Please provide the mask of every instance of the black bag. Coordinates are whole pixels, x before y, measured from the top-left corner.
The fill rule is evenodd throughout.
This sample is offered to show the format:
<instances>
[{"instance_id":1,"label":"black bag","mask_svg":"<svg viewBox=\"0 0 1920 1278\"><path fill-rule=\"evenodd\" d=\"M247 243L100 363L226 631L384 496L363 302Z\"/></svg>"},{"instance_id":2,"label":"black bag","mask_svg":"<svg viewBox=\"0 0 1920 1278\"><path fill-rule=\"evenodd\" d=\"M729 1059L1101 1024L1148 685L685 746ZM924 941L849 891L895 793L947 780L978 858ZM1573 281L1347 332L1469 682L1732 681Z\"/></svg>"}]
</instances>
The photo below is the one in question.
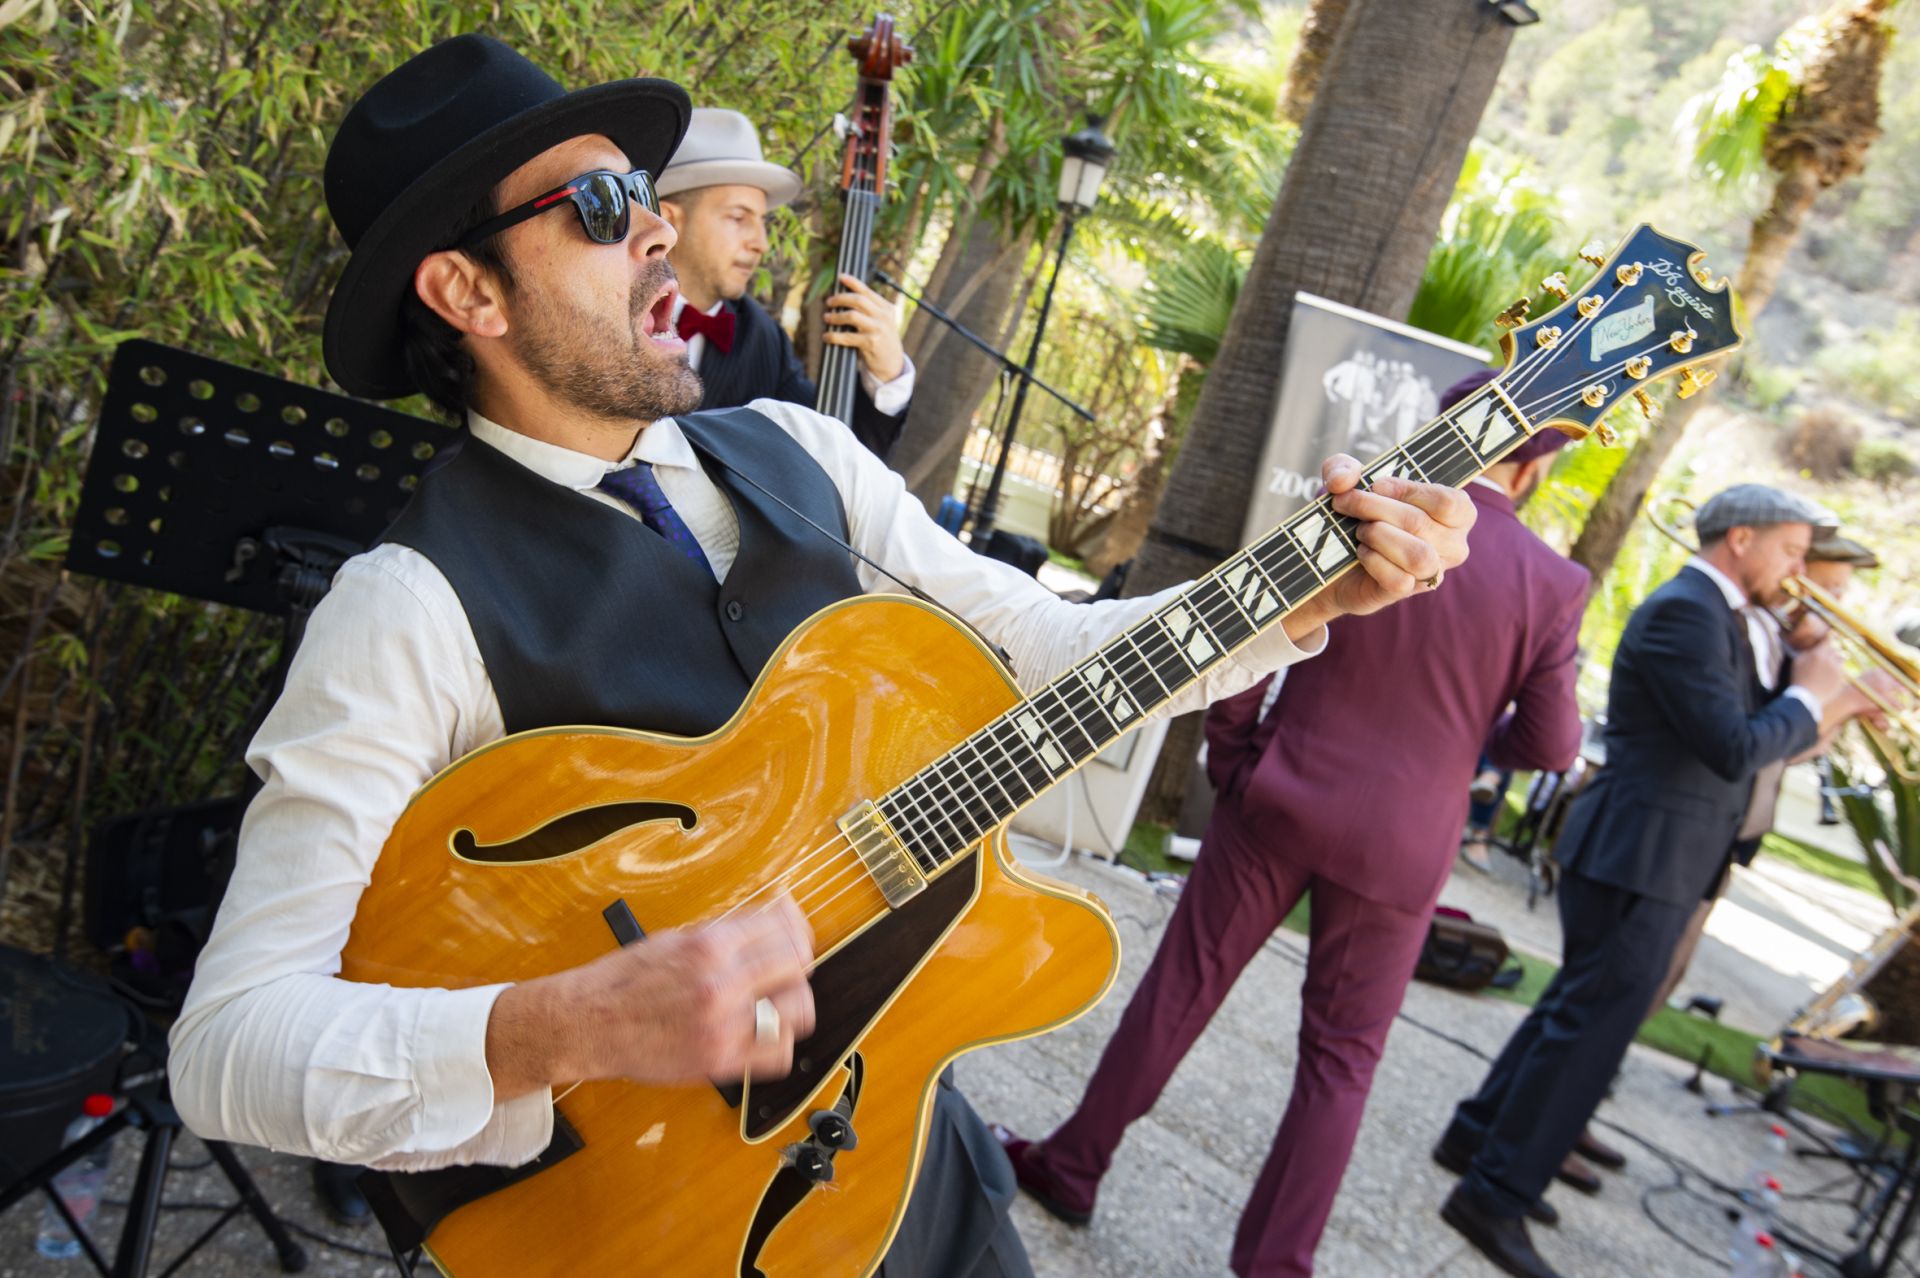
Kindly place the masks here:
<instances>
[{"instance_id":1,"label":"black bag","mask_svg":"<svg viewBox=\"0 0 1920 1278\"><path fill-rule=\"evenodd\" d=\"M1497 929L1474 922L1466 912L1437 906L1414 973L1416 979L1457 989L1476 991L1495 984L1504 989L1516 984L1524 973L1518 964L1505 970L1511 952Z\"/></svg>"}]
</instances>

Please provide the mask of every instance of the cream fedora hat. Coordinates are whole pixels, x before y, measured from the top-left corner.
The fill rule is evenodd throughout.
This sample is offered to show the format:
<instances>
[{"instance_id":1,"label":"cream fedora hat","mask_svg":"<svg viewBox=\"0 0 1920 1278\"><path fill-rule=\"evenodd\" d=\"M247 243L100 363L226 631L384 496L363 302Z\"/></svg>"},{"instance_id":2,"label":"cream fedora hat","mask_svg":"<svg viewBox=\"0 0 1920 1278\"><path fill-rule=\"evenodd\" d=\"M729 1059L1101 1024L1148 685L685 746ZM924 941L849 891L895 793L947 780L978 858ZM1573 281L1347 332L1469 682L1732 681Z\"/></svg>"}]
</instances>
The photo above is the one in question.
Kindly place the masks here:
<instances>
[{"instance_id":1,"label":"cream fedora hat","mask_svg":"<svg viewBox=\"0 0 1920 1278\"><path fill-rule=\"evenodd\" d=\"M769 207L779 207L792 201L801 191L801 179L792 171L764 160L757 132L746 116L734 110L695 107L688 129L665 169L655 178L656 193L664 199L688 190L721 185L747 185L761 190L767 194Z\"/></svg>"}]
</instances>

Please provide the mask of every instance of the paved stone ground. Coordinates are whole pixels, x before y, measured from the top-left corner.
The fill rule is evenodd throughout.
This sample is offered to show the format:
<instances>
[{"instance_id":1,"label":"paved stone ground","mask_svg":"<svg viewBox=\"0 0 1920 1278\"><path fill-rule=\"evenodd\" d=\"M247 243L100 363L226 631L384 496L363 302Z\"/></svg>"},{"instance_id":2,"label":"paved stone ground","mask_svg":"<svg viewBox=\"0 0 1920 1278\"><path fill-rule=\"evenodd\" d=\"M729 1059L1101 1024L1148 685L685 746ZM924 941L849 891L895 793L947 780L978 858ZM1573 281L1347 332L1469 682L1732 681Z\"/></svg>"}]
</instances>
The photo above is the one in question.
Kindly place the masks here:
<instances>
[{"instance_id":1,"label":"paved stone ground","mask_svg":"<svg viewBox=\"0 0 1920 1278\"><path fill-rule=\"evenodd\" d=\"M1222 1274L1238 1211L1266 1152L1291 1080L1304 940L1283 933L1257 958L1152 1113L1129 1133L1091 1228L1070 1230L1022 1200L1018 1220L1042 1278L1166 1278ZM1494 1273L1436 1218L1450 1181L1426 1152L1455 1100L1478 1083L1486 1054L1496 1051L1523 1013L1505 1002L1415 985L1389 1042L1359 1142L1318 1259L1326 1278L1483 1278ZM1694 1246L1717 1256L1729 1230L1715 1202L1676 1190L1676 1166L1638 1141L1651 1141L1713 1178L1736 1180L1761 1149L1766 1124L1754 1115L1708 1119L1700 1099L1682 1088L1687 1069L1670 1059L1636 1048L1603 1115L1632 1162L1591 1200L1560 1187L1550 1194L1565 1217L1560 1229L1536 1231L1543 1251L1571 1278L1713 1278L1727 1267L1689 1252L1655 1225L1652 1212ZM1068 1113L1157 940L1173 899L1125 872L1076 858L1060 872L1099 891L1119 918L1125 950L1122 978L1106 1002L1083 1020L1050 1036L977 1053L960 1064L960 1080L982 1113L1027 1132L1044 1132ZM268 1198L298 1224L365 1247L374 1240L322 1222L298 1160L246 1150ZM72 1278L86 1271L82 1262L45 1262L31 1248L38 1212L25 1203L0 1218L0 1278ZM190 1276L272 1274L273 1255L251 1223L237 1220L181 1272ZM1529 917L1512 886L1459 876L1455 883L1523 918L1544 938L1555 934L1550 908ZM328 1278L391 1273L391 1265L310 1243L313 1274ZM210 1217L206 1212L175 1211L162 1222L155 1274ZM169 1199L207 1203L228 1197L218 1175L202 1170L173 1177ZM1838 1209L1795 1205L1791 1215L1818 1234L1837 1238L1845 1217ZM1832 1177L1825 1164L1796 1165L1784 1176L1789 1192L1809 1192ZM134 1159L130 1148L117 1158L113 1195L124 1198ZM200 1146L189 1138L176 1153L179 1162L199 1161ZM102 1222L112 1238L122 1213L109 1206ZM1727 1099L1726 1085L1710 1080L1712 1098Z\"/></svg>"}]
</instances>

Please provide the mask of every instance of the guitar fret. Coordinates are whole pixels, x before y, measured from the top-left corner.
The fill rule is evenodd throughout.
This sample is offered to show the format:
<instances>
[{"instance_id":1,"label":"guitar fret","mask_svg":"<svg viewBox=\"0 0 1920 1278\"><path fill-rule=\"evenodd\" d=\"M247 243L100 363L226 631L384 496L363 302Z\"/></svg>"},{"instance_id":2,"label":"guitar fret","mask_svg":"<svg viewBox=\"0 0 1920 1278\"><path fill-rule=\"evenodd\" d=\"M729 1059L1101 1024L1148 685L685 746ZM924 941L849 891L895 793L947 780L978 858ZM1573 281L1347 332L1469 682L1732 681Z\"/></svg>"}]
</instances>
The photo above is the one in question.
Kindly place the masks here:
<instances>
[{"instance_id":1,"label":"guitar fret","mask_svg":"<svg viewBox=\"0 0 1920 1278\"><path fill-rule=\"evenodd\" d=\"M1122 634L1138 663L1144 667L1147 673L1160 688L1166 698L1171 699L1173 691L1162 679L1151 661L1142 650L1133 636L1134 632L1130 629ZM1138 700L1137 690L1135 694Z\"/></svg>"},{"instance_id":2,"label":"guitar fret","mask_svg":"<svg viewBox=\"0 0 1920 1278\"><path fill-rule=\"evenodd\" d=\"M965 770L959 767L958 760L950 752L935 763L932 770L945 787L953 809L973 827L973 833L966 840L969 845L987 834L997 823L993 818L990 804L984 804L984 797ZM985 820L976 809L976 804L984 805L986 812Z\"/></svg>"},{"instance_id":3,"label":"guitar fret","mask_svg":"<svg viewBox=\"0 0 1920 1278\"><path fill-rule=\"evenodd\" d=\"M1090 757L1096 748L1093 738L1067 703L1062 690L1057 683L1047 687L1030 699L1031 703L1040 710L1055 741L1066 754L1070 767Z\"/></svg>"},{"instance_id":4,"label":"guitar fret","mask_svg":"<svg viewBox=\"0 0 1920 1278\"><path fill-rule=\"evenodd\" d=\"M972 752L976 766L984 771L988 779L999 792L1008 805L1001 819L1009 818L1020 807L1020 801L1016 800L1001 781L998 771L991 762L987 760L981 749L976 736L966 738L960 745Z\"/></svg>"},{"instance_id":5,"label":"guitar fret","mask_svg":"<svg viewBox=\"0 0 1920 1278\"><path fill-rule=\"evenodd\" d=\"M1165 617L1159 613L1154 613L1153 619L1161 633L1162 642L1170 649L1173 656L1177 658L1186 671L1184 676L1179 677L1179 683L1183 686L1199 676L1201 670L1184 652L1180 638L1171 630Z\"/></svg>"},{"instance_id":6,"label":"guitar fret","mask_svg":"<svg viewBox=\"0 0 1920 1278\"><path fill-rule=\"evenodd\" d=\"M941 843L917 816L910 815L900 804L906 797L902 786L877 805L897 839L908 849L923 872L930 872L942 864Z\"/></svg>"},{"instance_id":7,"label":"guitar fret","mask_svg":"<svg viewBox=\"0 0 1920 1278\"><path fill-rule=\"evenodd\" d=\"M1027 790L1029 800L1039 795L1052 780L1043 762L1014 729L1010 718L1003 717L983 731L1012 767L1015 775ZM1013 744L1021 748L1017 754L1009 744L1009 732ZM1034 775L1035 770L1039 771L1037 779Z\"/></svg>"},{"instance_id":8,"label":"guitar fret","mask_svg":"<svg viewBox=\"0 0 1920 1278\"><path fill-rule=\"evenodd\" d=\"M1352 543L1338 525L1347 517L1336 514L1320 500L1284 525L1309 567L1320 582L1324 583L1344 569L1358 557L1351 554Z\"/></svg>"},{"instance_id":9,"label":"guitar fret","mask_svg":"<svg viewBox=\"0 0 1920 1278\"><path fill-rule=\"evenodd\" d=\"M930 825L943 847L957 851L970 842L932 788L932 782L937 779L930 767L916 776L915 780L921 789L922 797L915 800L924 820Z\"/></svg>"},{"instance_id":10,"label":"guitar fret","mask_svg":"<svg viewBox=\"0 0 1920 1278\"><path fill-rule=\"evenodd\" d=\"M1246 612L1216 573L1197 582L1191 594L1197 598L1204 591L1207 596L1196 608L1224 655L1251 637L1258 630L1251 616ZM1223 609L1218 606L1222 600L1227 606Z\"/></svg>"}]
</instances>

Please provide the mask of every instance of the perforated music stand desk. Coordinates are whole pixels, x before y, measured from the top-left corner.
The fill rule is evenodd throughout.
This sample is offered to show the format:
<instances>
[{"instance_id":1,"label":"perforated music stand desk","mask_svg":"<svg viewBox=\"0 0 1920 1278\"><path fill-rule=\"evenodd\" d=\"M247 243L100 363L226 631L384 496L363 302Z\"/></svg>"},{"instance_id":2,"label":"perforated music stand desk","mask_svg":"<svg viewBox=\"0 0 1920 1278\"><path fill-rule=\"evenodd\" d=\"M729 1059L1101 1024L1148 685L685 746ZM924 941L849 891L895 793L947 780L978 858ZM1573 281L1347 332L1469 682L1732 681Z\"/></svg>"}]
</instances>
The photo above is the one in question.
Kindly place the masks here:
<instances>
[{"instance_id":1,"label":"perforated music stand desk","mask_svg":"<svg viewBox=\"0 0 1920 1278\"><path fill-rule=\"evenodd\" d=\"M332 571L317 560L343 558L371 546L401 512L431 459L459 435L447 426L145 340L123 342L114 357L66 561L70 570L278 616L299 611L283 577L293 560L322 575L320 593Z\"/></svg>"}]
</instances>

